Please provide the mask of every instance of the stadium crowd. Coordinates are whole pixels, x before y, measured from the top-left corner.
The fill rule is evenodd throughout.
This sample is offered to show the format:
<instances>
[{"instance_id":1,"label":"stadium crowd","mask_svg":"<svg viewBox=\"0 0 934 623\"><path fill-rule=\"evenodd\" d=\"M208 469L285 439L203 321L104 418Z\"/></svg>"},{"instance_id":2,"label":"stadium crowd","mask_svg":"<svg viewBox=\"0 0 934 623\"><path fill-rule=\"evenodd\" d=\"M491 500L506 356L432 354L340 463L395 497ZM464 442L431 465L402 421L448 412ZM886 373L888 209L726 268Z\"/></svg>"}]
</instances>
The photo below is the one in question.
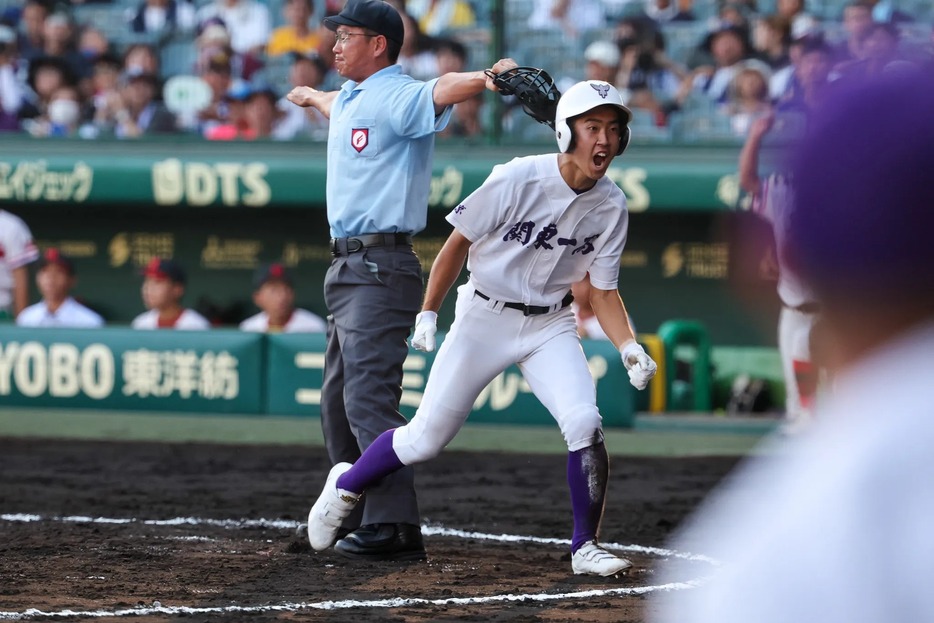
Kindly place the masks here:
<instances>
[{"instance_id":1,"label":"stadium crowd","mask_svg":"<svg viewBox=\"0 0 934 623\"><path fill-rule=\"evenodd\" d=\"M25 0L6 6L0 14L0 131L25 133L35 137L128 138L171 133L197 134L209 140L326 138L328 121L312 110L291 105L283 97L295 84L334 90L342 81L333 68L334 33L321 25L322 17L340 12L341 0L71 0ZM906 11L891 0L858 0L820 5L820 11L810 11L804 0L708 0L572 0L505 0L506 52L523 64L544 67L564 87L584 78L604 79L618 85L633 110L636 138L701 139L743 138L754 119L773 113L802 113L826 82L932 62L934 46L930 7ZM490 0L390 0L404 14L405 41L398 63L412 76L424 80L447 72L486 66L492 39ZM456 106L454 118L442 137L481 137L490 129L493 109L482 96ZM507 105L503 122L506 132L520 139L547 138L547 131Z\"/></svg>"}]
</instances>

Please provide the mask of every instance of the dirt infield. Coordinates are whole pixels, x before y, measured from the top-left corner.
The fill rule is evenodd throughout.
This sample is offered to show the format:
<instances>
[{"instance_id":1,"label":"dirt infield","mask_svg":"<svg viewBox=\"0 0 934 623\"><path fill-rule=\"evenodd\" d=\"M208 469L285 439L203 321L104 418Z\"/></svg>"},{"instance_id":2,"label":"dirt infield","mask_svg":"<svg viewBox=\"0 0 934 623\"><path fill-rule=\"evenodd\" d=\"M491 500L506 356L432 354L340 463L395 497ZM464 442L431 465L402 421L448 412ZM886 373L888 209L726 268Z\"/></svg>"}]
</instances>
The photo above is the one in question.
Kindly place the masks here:
<instances>
[{"instance_id":1,"label":"dirt infield","mask_svg":"<svg viewBox=\"0 0 934 623\"><path fill-rule=\"evenodd\" d=\"M668 534L735 463L735 458L668 459L611 457L611 484L602 536L603 542L641 546L623 551L636 565L630 576L610 579L577 578L571 574L567 545L546 540L569 538L571 522L563 456L448 452L416 472L430 560L426 563L352 563L331 552L314 554L296 532L324 479L328 465L323 450L308 447L92 442L0 439L0 614L0 621L31 609L56 614L54 620L86 620L103 616L143 621L461 621L644 621L646 587L657 587L656 573L669 553L649 549L664 547ZM51 615L29 612L24 620L52 620Z\"/></svg>"}]
</instances>

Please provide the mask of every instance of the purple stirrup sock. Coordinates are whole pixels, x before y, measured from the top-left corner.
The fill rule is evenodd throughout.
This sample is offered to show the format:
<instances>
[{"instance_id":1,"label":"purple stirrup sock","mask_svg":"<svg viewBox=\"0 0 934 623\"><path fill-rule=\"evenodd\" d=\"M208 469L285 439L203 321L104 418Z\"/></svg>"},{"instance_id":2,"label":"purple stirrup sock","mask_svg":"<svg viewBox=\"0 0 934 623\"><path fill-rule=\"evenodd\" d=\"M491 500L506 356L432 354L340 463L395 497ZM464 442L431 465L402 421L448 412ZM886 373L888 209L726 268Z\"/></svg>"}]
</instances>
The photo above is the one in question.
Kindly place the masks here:
<instances>
[{"instance_id":1,"label":"purple stirrup sock","mask_svg":"<svg viewBox=\"0 0 934 623\"><path fill-rule=\"evenodd\" d=\"M608 476L608 457L604 443L601 442L593 446L568 453L567 474L574 521L574 530L571 548L572 554L589 541L596 539L603 513Z\"/></svg>"},{"instance_id":2,"label":"purple stirrup sock","mask_svg":"<svg viewBox=\"0 0 934 623\"><path fill-rule=\"evenodd\" d=\"M364 452L351 469L340 476L337 481L337 487L355 493L362 493L369 487L388 475L404 466L393 449L392 444L394 429L382 433Z\"/></svg>"}]
</instances>

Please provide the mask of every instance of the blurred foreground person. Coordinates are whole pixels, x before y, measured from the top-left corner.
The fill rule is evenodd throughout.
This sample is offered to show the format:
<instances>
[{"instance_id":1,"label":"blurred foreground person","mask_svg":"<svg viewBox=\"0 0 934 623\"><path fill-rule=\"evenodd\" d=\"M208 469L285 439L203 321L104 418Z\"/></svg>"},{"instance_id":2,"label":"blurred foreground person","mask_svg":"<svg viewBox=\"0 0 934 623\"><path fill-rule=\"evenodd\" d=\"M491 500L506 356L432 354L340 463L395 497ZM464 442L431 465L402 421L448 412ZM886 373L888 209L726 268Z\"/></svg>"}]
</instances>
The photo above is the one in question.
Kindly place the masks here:
<instances>
[{"instance_id":1,"label":"blurred foreground person","mask_svg":"<svg viewBox=\"0 0 934 623\"><path fill-rule=\"evenodd\" d=\"M902 71L858 84L842 85L815 114L813 127L792 160L797 206L788 216L786 247L792 268L814 289L822 307L821 360L835 376L831 392L817 403L818 422L807 434L787 440L777 455L752 459L712 495L677 540L677 547L719 559L722 566L675 570L669 580L711 576L698 587L661 598L661 616L654 621L685 623L846 623L934 621L934 593L928 588L934 573L934 453L934 384L931 380L934 345L934 249L929 236L934 227L934 188L930 181L934 151L934 76Z\"/></svg>"}]
</instances>

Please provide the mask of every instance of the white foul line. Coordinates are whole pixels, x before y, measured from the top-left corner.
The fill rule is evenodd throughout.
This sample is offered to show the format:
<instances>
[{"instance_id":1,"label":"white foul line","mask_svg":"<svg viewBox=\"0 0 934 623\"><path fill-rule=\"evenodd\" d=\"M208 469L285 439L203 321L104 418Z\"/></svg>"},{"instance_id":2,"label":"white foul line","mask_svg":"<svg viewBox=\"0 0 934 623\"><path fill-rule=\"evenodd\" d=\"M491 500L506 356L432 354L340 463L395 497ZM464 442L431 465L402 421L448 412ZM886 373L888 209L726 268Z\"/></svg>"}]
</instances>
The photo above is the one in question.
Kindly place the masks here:
<instances>
[{"instance_id":1,"label":"white foul line","mask_svg":"<svg viewBox=\"0 0 934 623\"><path fill-rule=\"evenodd\" d=\"M281 611L291 612L310 609L321 610L338 610L354 608L392 608L423 605L435 606L466 605L529 600L539 602L616 595L640 595L652 592L680 590L696 587L705 581L701 578L684 582L650 586L597 589L567 593L505 594L478 597L434 599L414 598L400 598L362 601L352 600L288 603L252 606L195 607L158 605L114 610L80 611L64 610L49 612L33 608L20 612L0 611L0 620L20 620L36 618L60 617L109 618L158 614L178 615L235 613L255 613ZM242 528L259 528L296 529L304 523L291 520L245 519L216 519L189 517L179 517L162 520L144 520L136 518L114 518L79 516L46 517L33 514L0 514L0 521L23 523L47 521L72 523L113 524L134 524L165 526L188 526L207 525L229 529ZM570 545L569 539L547 538L522 535L496 534L466 531L428 524L421 526L424 536L441 536L502 542L527 542L556 545ZM671 557L706 563L717 566L720 562L706 556L660 548L612 543L600 543L608 549L635 552L667 558Z\"/></svg>"}]
</instances>

